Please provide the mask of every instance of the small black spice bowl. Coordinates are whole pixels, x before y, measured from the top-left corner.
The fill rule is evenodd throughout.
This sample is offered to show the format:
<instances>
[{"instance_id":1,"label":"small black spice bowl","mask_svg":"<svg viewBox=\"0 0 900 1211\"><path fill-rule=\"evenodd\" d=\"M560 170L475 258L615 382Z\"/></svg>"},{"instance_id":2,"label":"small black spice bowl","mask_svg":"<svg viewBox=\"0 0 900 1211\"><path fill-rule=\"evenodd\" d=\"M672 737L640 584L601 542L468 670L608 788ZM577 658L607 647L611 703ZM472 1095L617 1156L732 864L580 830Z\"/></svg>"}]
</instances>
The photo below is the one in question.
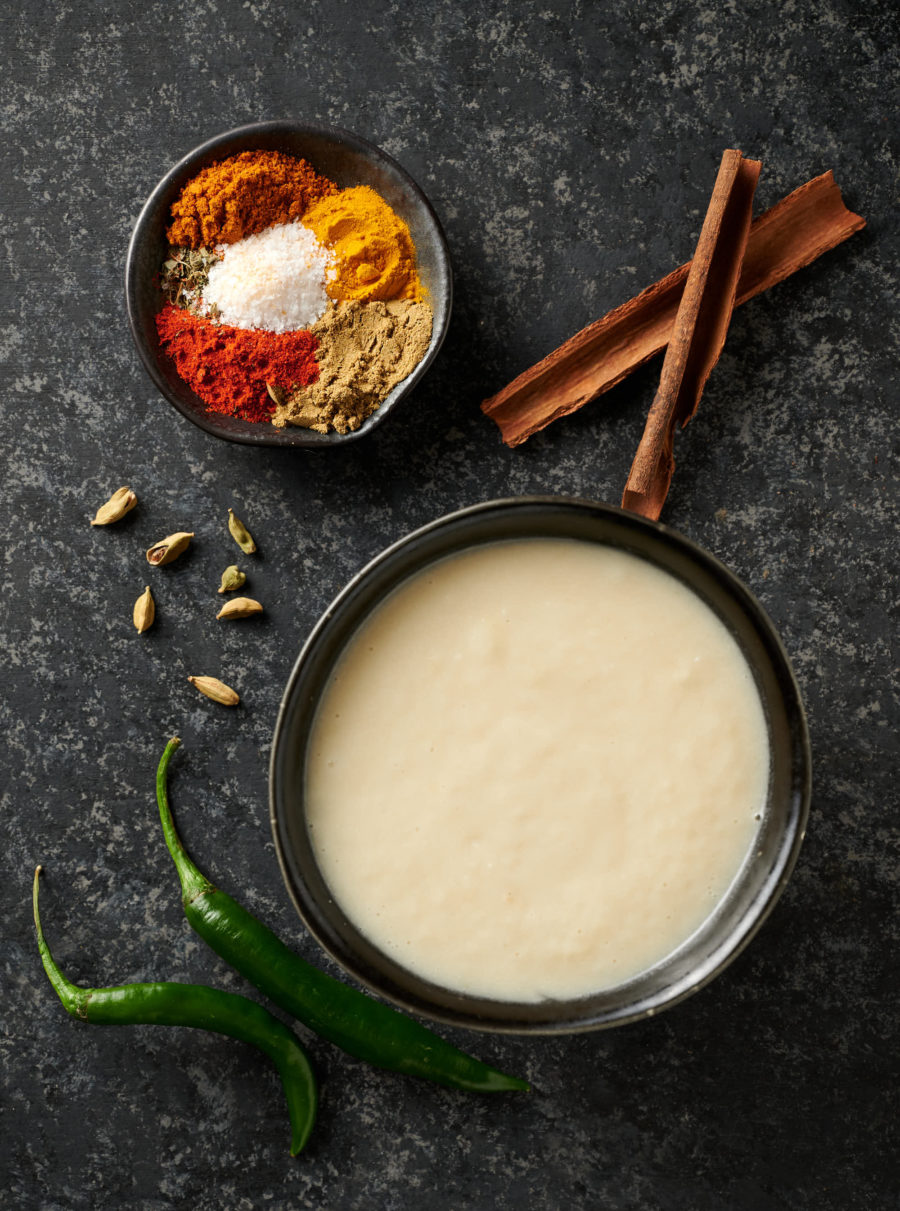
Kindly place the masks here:
<instances>
[{"instance_id":1,"label":"small black spice bowl","mask_svg":"<svg viewBox=\"0 0 900 1211\"><path fill-rule=\"evenodd\" d=\"M811 790L811 756L804 710L788 658L769 618L751 592L714 557L670 528L614 507L564 497L526 497L485 503L443 517L390 546L357 575L326 610L302 650L287 685L275 729L270 772L270 812L276 848L286 884L302 919L327 952L361 983L408 1010L456 1026L513 1033L563 1033L602 1028L648 1017L696 992L724 969L749 942L773 908L794 866L806 826ZM738 644L752 672L765 713L771 758L768 798L754 846L728 893L702 927L666 960L622 985L577 1000L512 1003L463 994L438 986L405 969L371 943L341 911L318 868L306 826L304 800L308 743L319 701L346 645L375 608L402 582L435 561L482 544L522 538L568 538L608 545L641 557L680 580L714 611Z\"/></svg>"},{"instance_id":2,"label":"small black spice bowl","mask_svg":"<svg viewBox=\"0 0 900 1211\"><path fill-rule=\"evenodd\" d=\"M251 445L330 447L363 437L384 420L414 388L434 360L447 333L452 305L452 276L447 243L439 221L424 192L392 157L371 143L344 129L284 120L247 125L214 137L187 155L157 185L138 218L127 253L125 281L126 304L130 326L140 358L160 393L184 416L212 436ZM317 432L291 426L282 429L208 411L203 401L178 375L173 362L160 348L154 319L165 303L158 282L168 246L165 234L171 206L187 182L208 165L247 150L272 150L307 159L316 171L335 181L342 188L366 184L380 194L409 227L417 251L419 275L434 315L432 337L424 357L407 378L397 386L357 430L346 434Z\"/></svg>"}]
</instances>

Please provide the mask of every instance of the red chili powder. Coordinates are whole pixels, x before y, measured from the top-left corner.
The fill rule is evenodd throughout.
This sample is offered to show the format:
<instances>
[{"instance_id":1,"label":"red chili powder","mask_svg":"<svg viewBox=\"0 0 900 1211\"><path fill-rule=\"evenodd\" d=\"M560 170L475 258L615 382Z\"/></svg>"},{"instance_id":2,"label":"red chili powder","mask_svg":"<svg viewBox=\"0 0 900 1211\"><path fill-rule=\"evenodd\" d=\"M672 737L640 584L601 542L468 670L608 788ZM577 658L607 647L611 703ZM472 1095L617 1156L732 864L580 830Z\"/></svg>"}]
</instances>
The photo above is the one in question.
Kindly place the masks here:
<instances>
[{"instance_id":1,"label":"red chili powder","mask_svg":"<svg viewBox=\"0 0 900 1211\"><path fill-rule=\"evenodd\" d=\"M252 422L267 422L276 406L266 390L266 383L289 390L312 383L318 378L319 368L315 359L319 340L309 331L278 333L261 330L249 330L218 324L168 303L156 317L160 346L173 358L179 375L207 405L209 411L233 415Z\"/></svg>"}]
</instances>

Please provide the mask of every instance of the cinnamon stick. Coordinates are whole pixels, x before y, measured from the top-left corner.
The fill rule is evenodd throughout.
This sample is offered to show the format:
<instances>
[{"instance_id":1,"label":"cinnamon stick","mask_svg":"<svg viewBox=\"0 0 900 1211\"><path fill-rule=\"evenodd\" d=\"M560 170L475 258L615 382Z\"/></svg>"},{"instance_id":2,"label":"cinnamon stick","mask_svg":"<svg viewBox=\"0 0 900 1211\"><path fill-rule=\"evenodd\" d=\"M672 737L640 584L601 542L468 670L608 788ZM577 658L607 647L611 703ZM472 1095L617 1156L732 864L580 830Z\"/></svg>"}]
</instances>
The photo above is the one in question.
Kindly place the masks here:
<instances>
[{"instance_id":1,"label":"cinnamon stick","mask_svg":"<svg viewBox=\"0 0 900 1211\"><path fill-rule=\"evenodd\" d=\"M666 347L690 267L690 261L584 329L482 404L482 410L497 423L504 443L513 448L560 417L571 414L615 385ZM795 189L752 224L734 305L739 305L781 281L835 247L866 225L864 219L846 209L831 170Z\"/></svg>"},{"instance_id":2,"label":"cinnamon stick","mask_svg":"<svg viewBox=\"0 0 900 1211\"><path fill-rule=\"evenodd\" d=\"M753 198L762 163L744 158L739 150L725 150L678 309L664 359L659 386L622 497L622 507L658 520L674 471L673 438L677 422L684 427L696 412L707 378L720 356L729 326L752 219Z\"/></svg>"}]
</instances>

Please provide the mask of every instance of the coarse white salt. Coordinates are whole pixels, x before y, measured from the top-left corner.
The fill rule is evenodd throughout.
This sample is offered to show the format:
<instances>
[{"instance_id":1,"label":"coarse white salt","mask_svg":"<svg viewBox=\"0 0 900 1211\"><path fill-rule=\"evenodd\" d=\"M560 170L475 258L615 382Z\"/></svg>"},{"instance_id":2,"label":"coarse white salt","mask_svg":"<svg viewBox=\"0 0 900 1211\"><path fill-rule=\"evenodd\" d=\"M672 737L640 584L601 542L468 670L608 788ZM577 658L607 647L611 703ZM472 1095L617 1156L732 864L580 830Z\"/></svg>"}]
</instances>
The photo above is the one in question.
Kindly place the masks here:
<instances>
[{"instance_id":1,"label":"coarse white salt","mask_svg":"<svg viewBox=\"0 0 900 1211\"><path fill-rule=\"evenodd\" d=\"M297 221L287 224L275 225L235 243L217 248L223 258L212 266L203 295L203 309L208 312L215 305L220 322L244 329L259 328L280 332L309 328L321 317L327 307L326 278L335 272L333 255L316 238L313 232Z\"/></svg>"}]
</instances>

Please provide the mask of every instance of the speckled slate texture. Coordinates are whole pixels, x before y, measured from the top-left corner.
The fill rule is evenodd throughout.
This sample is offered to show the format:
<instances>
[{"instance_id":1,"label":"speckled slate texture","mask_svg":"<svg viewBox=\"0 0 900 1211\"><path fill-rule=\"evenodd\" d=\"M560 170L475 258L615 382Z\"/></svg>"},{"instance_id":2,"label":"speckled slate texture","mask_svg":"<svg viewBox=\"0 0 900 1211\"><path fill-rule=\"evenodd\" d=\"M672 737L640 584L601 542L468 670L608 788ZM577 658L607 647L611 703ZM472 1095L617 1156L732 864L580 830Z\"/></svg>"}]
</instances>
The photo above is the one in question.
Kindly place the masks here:
<instances>
[{"instance_id":1,"label":"speckled slate texture","mask_svg":"<svg viewBox=\"0 0 900 1211\"><path fill-rule=\"evenodd\" d=\"M13 1208L380 1209L660 1208L666 1211L896 1206L897 702L891 680L891 620L896 618L897 210L898 11L889 1L766 4L388 3L146 3L8 4L3 43L2 514L3 549L2 1046L2 1204ZM94 1029L69 1021L44 979L30 927L29 883L36 860L48 866L42 904L49 938L70 976L87 984L168 977L250 992L186 927L154 814L153 772L165 738L182 734L173 797L185 838L203 866L312 960L322 958L299 924L279 877L266 815L267 758L280 690L307 630L343 581L388 542L451 508L494 496L546 490L618 500L653 392L659 363L513 453L504 448L477 403L574 331L689 257L723 146L762 158L760 208L829 167L869 227L837 252L739 311L695 421L677 443L678 467L664 518L723 558L759 595L784 636L809 705L816 788L808 839L783 902L749 950L710 988L657 1020L603 1034L541 1041L456 1035L457 1041L535 1082L530 1098L470 1098L366 1069L314 1039L310 1044L322 1085L321 1118L307 1155L290 1161L285 1110L274 1072L251 1049L211 1035L156 1028ZM210 134L250 120L294 115L350 126L394 154L427 190L448 230L458 294L451 334L437 365L403 412L362 444L328 453L244 449L205 438L155 395L139 366L125 323L120 279L129 232L145 196L173 161ZM227 627L214 622L218 573L238 554L223 530L229 504L254 528L262 553L246 565L266 619ZM188 672L226 673L246 702L231 714L197 697L184 680ZM142 549L182 526L198 532L191 556L148 575ZM127 481L141 504L120 527L92 531L86 521L109 492ZM131 603L149 581L157 595L159 624L142 639L131 629Z\"/></svg>"}]
</instances>

